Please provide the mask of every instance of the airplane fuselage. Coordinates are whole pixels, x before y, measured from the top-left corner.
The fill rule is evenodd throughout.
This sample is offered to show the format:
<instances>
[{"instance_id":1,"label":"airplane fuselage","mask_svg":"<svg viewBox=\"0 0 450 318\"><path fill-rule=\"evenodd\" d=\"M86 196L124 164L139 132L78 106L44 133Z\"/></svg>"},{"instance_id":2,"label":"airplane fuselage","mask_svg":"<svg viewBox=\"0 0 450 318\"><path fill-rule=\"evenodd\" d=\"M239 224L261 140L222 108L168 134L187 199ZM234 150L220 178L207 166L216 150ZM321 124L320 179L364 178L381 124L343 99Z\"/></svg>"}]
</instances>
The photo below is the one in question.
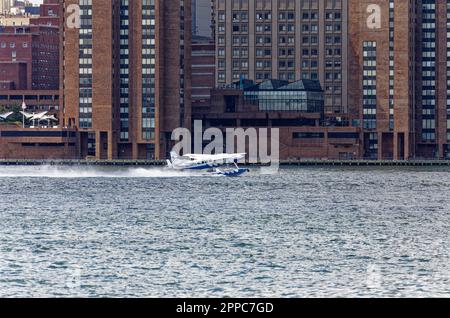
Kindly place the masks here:
<instances>
[{"instance_id":1,"label":"airplane fuselage","mask_svg":"<svg viewBox=\"0 0 450 318\"><path fill-rule=\"evenodd\" d=\"M240 175L247 169L241 169L237 166L237 162L245 158L245 154L223 154L209 155L191 154L187 154L182 156L178 156L172 152L171 155L171 160L168 160L168 166L173 169L180 170L196 170L194 171L213 170L217 174L228 175L222 170L217 168L228 165L233 164L237 167L233 171L238 170Z\"/></svg>"}]
</instances>

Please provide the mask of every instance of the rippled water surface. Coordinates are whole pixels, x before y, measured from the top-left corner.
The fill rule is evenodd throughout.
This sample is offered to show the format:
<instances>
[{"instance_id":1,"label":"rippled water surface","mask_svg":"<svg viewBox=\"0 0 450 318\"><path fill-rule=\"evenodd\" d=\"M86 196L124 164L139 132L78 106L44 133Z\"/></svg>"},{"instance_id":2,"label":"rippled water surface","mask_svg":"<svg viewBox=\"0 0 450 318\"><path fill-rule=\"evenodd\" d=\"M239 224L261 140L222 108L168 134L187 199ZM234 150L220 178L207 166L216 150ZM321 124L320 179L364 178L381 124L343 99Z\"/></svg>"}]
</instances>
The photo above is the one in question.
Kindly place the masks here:
<instances>
[{"instance_id":1,"label":"rippled water surface","mask_svg":"<svg viewBox=\"0 0 450 318\"><path fill-rule=\"evenodd\" d=\"M277 175L266 175L255 169L250 175L241 178L203 177L144 168L122 169L102 168L0 167L0 296L100 297L219 296L252 297L260 296L301 297L445 296L450 298L450 169L372 168L306 168L282 169Z\"/></svg>"}]
</instances>

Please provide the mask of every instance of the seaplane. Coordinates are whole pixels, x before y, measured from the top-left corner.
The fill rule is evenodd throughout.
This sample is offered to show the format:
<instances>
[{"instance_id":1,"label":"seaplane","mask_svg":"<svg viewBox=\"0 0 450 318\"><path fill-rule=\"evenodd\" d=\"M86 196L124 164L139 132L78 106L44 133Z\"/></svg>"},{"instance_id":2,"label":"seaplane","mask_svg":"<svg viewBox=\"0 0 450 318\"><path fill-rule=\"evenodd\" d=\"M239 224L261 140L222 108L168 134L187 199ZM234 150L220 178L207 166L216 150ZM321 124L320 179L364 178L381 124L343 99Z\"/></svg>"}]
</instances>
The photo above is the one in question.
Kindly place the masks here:
<instances>
[{"instance_id":1,"label":"seaplane","mask_svg":"<svg viewBox=\"0 0 450 318\"><path fill-rule=\"evenodd\" d=\"M241 175L249 172L249 169L241 168L237 165L237 162L245 158L246 154L245 153L231 154L217 154L213 155L191 154L185 154L180 156L175 152L170 152L171 160L167 160L167 166L172 169L183 171L195 171L206 172L210 175L214 175L232 177Z\"/></svg>"}]
</instances>

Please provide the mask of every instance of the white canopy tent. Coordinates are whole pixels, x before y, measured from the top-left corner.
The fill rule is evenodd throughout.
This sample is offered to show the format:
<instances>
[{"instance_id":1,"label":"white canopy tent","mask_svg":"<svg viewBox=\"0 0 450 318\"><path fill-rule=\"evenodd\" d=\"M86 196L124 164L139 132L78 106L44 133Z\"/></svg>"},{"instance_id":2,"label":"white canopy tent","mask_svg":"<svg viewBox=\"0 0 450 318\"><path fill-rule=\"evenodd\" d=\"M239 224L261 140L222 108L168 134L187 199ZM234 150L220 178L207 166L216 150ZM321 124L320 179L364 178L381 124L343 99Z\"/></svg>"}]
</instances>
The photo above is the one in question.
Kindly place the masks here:
<instances>
[{"instance_id":1,"label":"white canopy tent","mask_svg":"<svg viewBox=\"0 0 450 318\"><path fill-rule=\"evenodd\" d=\"M12 112L7 112L9 113L1 114L0 115L0 119L5 120L14 113Z\"/></svg>"},{"instance_id":2,"label":"white canopy tent","mask_svg":"<svg viewBox=\"0 0 450 318\"><path fill-rule=\"evenodd\" d=\"M33 126L35 126L35 121L37 121L38 127L40 122L40 121L44 120L44 118L47 114L49 112L45 111L40 113L28 113L24 111L19 112L28 120L33 121Z\"/></svg>"}]
</instances>

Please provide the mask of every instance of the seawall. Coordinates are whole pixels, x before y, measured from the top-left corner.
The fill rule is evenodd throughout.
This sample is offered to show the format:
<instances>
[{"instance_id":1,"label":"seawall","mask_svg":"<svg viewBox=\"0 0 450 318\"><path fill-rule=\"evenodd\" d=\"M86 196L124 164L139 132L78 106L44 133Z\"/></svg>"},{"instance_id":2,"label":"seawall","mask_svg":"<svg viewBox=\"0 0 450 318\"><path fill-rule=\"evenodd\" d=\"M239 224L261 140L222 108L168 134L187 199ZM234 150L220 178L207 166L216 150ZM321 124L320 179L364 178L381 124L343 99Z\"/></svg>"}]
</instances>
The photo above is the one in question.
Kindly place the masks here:
<instances>
[{"instance_id":1,"label":"seawall","mask_svg":"<svg viewBox=\"0 0 450 318\"><path fill-rule=\"evenodd\" d=\"M450 160L402 160L398 161L386 160L382 160L378 161L374 160L285 160L280 162L280 166L450 166ZM49 165L86 166L166 166L166 161L162 160L19 160L21 159L13 160L9 159L5 160L0 159L0 166L26 166ZM247 166L264 166L264 164L250 164Z\"/></svg>"}]
</instances>

